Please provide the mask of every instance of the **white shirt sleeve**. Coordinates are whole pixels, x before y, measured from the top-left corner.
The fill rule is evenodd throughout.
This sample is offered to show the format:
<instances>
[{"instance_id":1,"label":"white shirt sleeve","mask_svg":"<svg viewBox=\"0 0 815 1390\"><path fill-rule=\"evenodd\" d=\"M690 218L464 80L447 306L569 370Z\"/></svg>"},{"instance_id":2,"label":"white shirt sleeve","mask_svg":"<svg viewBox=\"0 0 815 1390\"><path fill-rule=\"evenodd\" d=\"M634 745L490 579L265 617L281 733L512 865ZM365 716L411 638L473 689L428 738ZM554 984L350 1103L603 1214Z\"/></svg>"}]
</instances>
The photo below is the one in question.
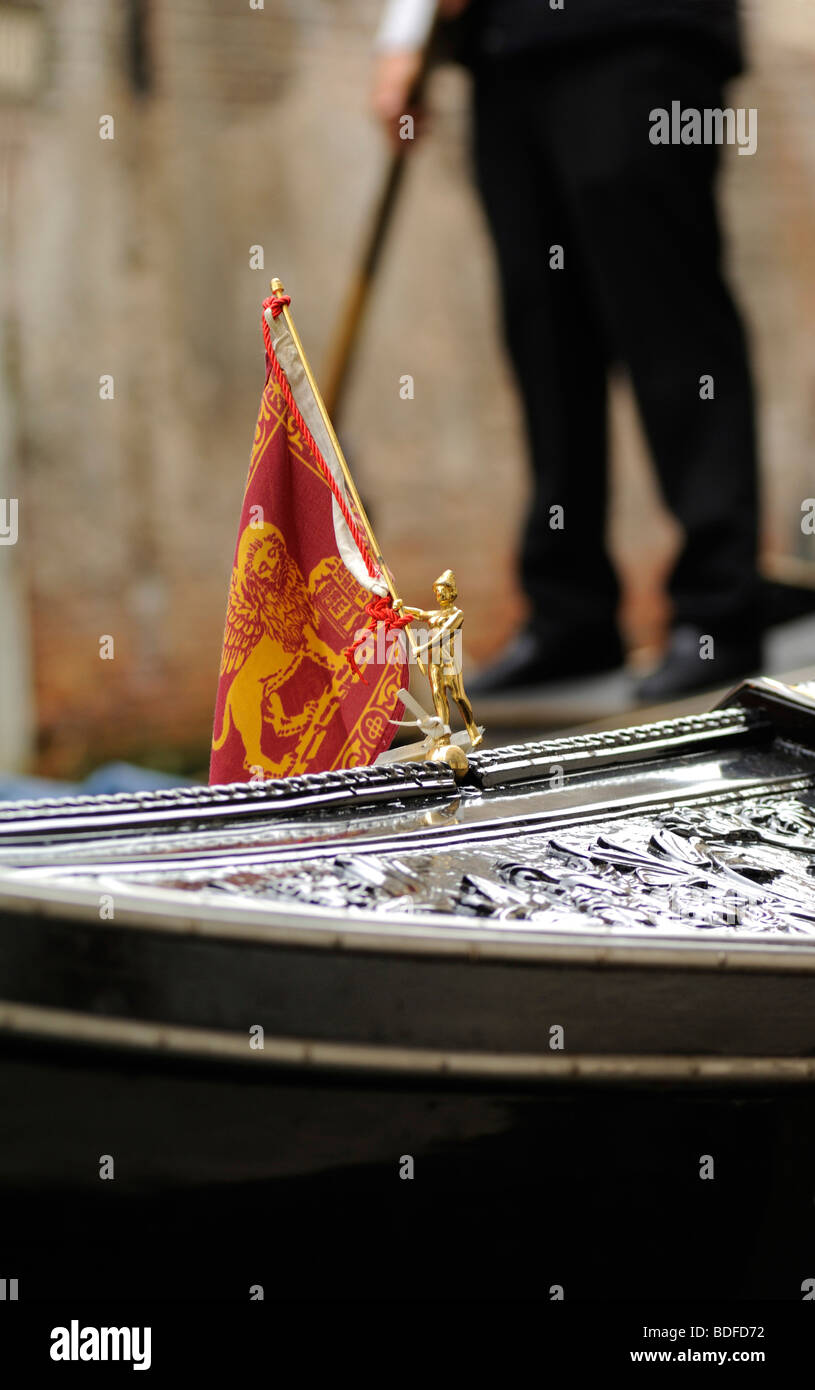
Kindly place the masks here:
<instances>
[{"instance_id":1,"label":"white shirt sleeve","mask_svg":"<svg viewBox=\"0 0 815 1390\"><path fill-rule=\"evenodd\" d=\"M374 43L379 51L390 51L402 49L415 49L423 47L430 33L436 7L435 0L387 0L381 23Z\"/></svg>"}]
</instances>

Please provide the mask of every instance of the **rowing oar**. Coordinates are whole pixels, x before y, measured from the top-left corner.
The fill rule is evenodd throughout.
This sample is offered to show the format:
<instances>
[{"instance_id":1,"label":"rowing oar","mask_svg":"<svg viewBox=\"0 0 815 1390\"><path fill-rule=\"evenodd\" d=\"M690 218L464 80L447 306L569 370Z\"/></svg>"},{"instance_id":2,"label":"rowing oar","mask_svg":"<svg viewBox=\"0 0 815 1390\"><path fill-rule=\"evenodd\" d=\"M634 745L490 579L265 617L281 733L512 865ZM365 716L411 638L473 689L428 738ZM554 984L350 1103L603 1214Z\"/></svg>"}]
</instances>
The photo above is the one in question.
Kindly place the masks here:
<instances>
[{"instance_id":1,"label":"rowing oar","mask_svg":"<svg viewBox=\"0 0 815 1390\"><path fill-rule=\"evenodd\" d=\"M360 337L360 332L402 184L410 141L401 141L390 155L381 188L364 242L361 256L353 277L328 354L322 396L331 419L336 423ZM436 13L423 49L419 70L408 97L407 106L415 106L420 101L433 60L439 20Z\"/></svg>"}]
</instances>

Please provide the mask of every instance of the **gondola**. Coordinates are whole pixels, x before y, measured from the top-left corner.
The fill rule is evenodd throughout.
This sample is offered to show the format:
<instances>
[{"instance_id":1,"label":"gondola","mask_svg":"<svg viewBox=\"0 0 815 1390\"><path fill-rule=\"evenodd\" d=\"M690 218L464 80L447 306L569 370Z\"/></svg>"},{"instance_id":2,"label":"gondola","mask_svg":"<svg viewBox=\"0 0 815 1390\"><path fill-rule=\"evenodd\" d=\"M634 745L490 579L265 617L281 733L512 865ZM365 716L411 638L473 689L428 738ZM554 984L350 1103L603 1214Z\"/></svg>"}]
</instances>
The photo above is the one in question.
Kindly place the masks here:
<instances>
[{"instance_id":1,"label":"gondola","mask_svg":"<svg viewBox=\"0 0 815 1390\"><path fill-rule=\"evenodd\" d=\"M463 781L446 764L399 763L255 783L8 804L0 812L0 1087L4 1117L0 1169L9 1274L23 1273L28 1288L107 1290L105 1270L115 1268L118 1294L242 1298L250 1287L331 1297L341 1282L377 1298L404 1276L434 1297L452 1297L486 1258L504 1262L503 1290L526 1297L529 1264L544 1259L544 1286L592 1298L605 1257L591 1246L600 1228L616 1250L614 1272L633 1294L651 1297L657 1268L662 1292L730 1288L747 1296L799 1297L800 1272L772 1211L801 1188L800 1246L809 1238L815 1028L815 690L763 680L746 682L712 713L472 753ZM626 1220L652 1221L639 1207L667 1182L657 1253L624 1252ZM714 1208L699 1216L698 1155L729 1165ZM748 1207L767 1229L756 1268ZM699 1220L717 1247L699 1271ZM196 1251L182 1278L166 1251ZM446 1257L429 1268L422 1254L443 1238ZM771 1259L776 1231L787 1244Z\"/></svg>"},{"instance_id":2,"label":"gondola","mask_svg":"<svg viewBox=\"0 0 815 1390\"><path fill-rule=\"evenodd\" d=\"M321 1163L327 1155L308 1127L304 1096L344 1096L333 1138L344 1157L392 1150L393 1132L363 1123L366 1088L459 1087L472 1099L508 1089L617 1083L805 1083L815 1077L815 691L762 680L747 682L710 714L475 753L463 782L445 765L411 763L220 787L8 804L0 813L0 1036L6 1085L26 1087L35 1067L45 1116L70 1070L88 1105L151 1105L151 1088L173 1073L193 1088L217 1074L248 1085L253 1096L281 1087L304 1125L297 1143L277 1145L261 1161L267 1175ZM122 1066L135 1080L120 1092L108 1080Z\"/></svg>"}]
</instances>

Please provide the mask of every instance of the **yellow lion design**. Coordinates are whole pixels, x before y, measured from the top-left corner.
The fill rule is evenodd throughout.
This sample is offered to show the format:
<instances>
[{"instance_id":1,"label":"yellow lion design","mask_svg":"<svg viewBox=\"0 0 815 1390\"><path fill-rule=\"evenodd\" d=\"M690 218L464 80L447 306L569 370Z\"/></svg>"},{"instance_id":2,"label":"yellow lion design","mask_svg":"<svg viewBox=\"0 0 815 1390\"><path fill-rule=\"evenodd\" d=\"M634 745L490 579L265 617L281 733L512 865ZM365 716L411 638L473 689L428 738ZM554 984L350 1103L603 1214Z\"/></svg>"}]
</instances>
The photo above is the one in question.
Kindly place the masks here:
<instances>
[{"instance_id":1,"label":"yellow lion design","mask_svg":"<svg viewBox=\"0 0 815 1390\"><path fill-rule=\"evenodd\" d=\"M288 551L282 533L271 523L259 527L247 526L242 533L230 584L221 669L221 676L235 671L226 699L221 732L213 742L214 751L223 747L232 726L238 731L245 749L245 767L278 770L260 750L264 722L269 722L280 737L298 734L309 724L319 701L309 701L298 715L286 715L278 690L294 675L304 658L313 660L334 678L346 664L317 636L317 620L306 580Z\"/></svg>"}]
</instances>

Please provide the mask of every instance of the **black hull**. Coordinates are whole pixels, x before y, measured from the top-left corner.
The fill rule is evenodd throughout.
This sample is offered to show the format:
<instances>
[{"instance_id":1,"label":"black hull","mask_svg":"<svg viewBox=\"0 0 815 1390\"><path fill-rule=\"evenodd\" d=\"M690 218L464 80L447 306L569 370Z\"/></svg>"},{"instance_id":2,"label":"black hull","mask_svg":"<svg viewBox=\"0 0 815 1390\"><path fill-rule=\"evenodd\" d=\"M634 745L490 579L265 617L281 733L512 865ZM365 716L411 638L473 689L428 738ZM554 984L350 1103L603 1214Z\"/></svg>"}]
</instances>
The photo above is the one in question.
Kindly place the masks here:
<instances>
[{"instance_id":1,"label":"black hull","mask_svg":"<svg viewBox=\"0 0 815 1390\"><path fill-rule=\"evenodd\" d=\"M0 808L0 1092L7 1121L0 1149L0 1186L10 1259L41 1290L62 1278L97 1294L105 1267L166 1297L245 1297L255 1279L272 1292L303 1288L390 1297L401 1275L444 1298L469 1287L516 1297L532 1279L540 1297L566 1280L574 1297L704 1297L725 1285L734 1297L799 1298L815 1227L810 1188L815 1155L815 698L764 681L742 688L732 708L667 724L479 754L462 786L443 768L374 769L266 784ZM719 1176L700 1205L699 1162L712 1153ZM625 1249L631 1224L655 1232L647 1248ZM421 1259L447 1230L442 1264ZM416 1174L399 1176L408 1156Z\"/></svg>"},{"instance_id":2,"label":"black hull","mask_svg":"<svg viewBox=\"0 0 815 1390\"><path fill-rule=\"evenodd\" d=\"M194 935L121 909L116 928L67 917L50 905L52 915L7 912L0 944L0 972L8 998L0 1004L0 1028L8 1034L129 1049L159 1058L173 1054L229 1062L250 1072L279 1068L308 1076L312 1070L426 1077L451 1075L490 1083L624 1080L815 1080L815 953L809 945L671 941L609 943L589 933L531 941L512 932L436 936L430 941L375 932L364 941L350 933L302 931L299 945L286 925L265 924L262 937L220 932L217 920L200 918Z\"/></svg>"},{"instance_id":3,"label":"black hull","mask_svg":"<svg viewBox=\"0 0 815 1390\"><path fill-rule=\"evenodd\" d=\"M811 1188L815 1135L811 1097L799 1088L678 1088L512 1085L333 1075L271 1071L260 1079L232 1066L73 1047L60 1053L29 1044L2 1051L0 1083L15 1115L24 1117L6 1138L0 1197L4 1213L4 1262L28 1300L63 1297L148 1300L224 1299L244 1303L258 1284L267 1299L521 1298L547 1302L563 1287L568 1300L748 1299L799 1301L815 1233ZM717 1181L700 1187L699 1158L715 1154ZM113 1157L114 1178L99 1179L100 1161ZM399 1177L408 1154L414 1163L412 1180Z\"/></svg>"}]
</instances>

